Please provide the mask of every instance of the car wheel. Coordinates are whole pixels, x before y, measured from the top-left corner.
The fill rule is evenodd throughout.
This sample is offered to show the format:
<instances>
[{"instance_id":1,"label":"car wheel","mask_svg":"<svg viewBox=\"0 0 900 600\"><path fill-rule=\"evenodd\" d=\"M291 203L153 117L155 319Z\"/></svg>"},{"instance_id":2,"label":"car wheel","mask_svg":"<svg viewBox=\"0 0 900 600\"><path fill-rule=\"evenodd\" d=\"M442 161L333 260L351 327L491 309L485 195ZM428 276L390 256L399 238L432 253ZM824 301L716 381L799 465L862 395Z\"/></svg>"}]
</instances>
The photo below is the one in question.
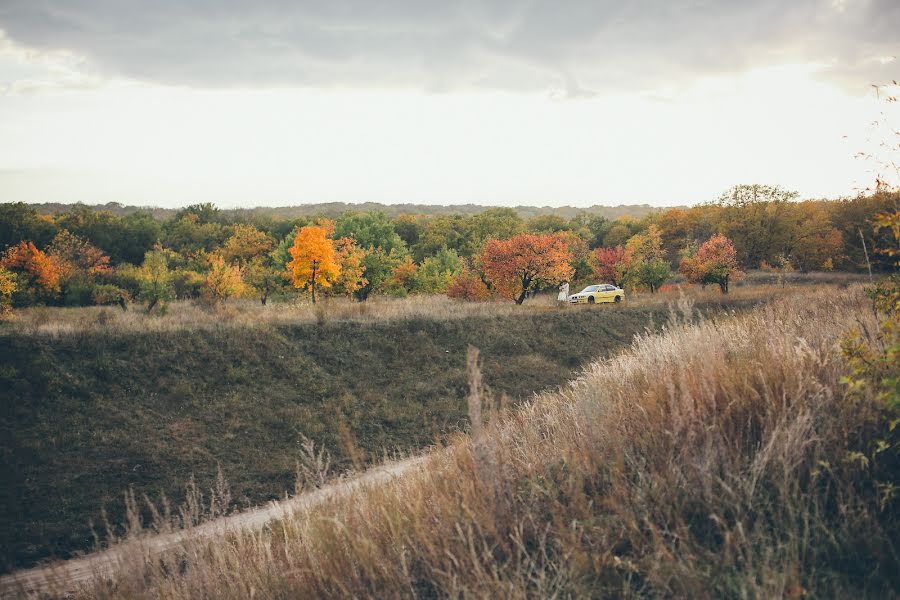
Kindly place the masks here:
<instances>
[{"instance_id":1,"label":"car wheel","mask_svg":"<svg viewBox=\"0 0 900 600\"><path fill-rule=\"evenodd\" d=\"M587 301L589 304L593 304L595 303L595 299L593 296L589 296Z\"/></svg>"},{"instance_id":2,"label":"car wheel","mask_svg":"<svg viewBox=\"0 0 900 600\"><path fill-rule=\"evenodd\" d=\"M617 295L614 300L615 303L619 303L621 301L621 297Z\"/></svg>"}]
</instances>

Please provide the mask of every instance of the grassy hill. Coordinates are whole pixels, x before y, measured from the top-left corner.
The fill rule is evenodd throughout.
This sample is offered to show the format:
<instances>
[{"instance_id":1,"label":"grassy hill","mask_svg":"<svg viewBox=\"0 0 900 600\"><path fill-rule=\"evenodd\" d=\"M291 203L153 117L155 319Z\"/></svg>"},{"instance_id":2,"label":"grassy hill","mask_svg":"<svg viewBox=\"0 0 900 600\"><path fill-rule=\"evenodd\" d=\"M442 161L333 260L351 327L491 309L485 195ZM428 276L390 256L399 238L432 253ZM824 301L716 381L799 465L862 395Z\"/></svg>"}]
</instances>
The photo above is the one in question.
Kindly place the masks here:
<instances>
[{"instance_id":1,"label":"grassy hill","mask_svg":"<svg viewBox=\"0 0 900 600\"><path fill-rule=\"evenodd\" d=\"M65 556L93 545L88 522L100 523L104 506L113 524L123 521L123 493L129 488L178 503L192 474L202 490L212 486L218 464L230 484L234 504L260 503L292 490L301 435L330 450L339 469L351 466L354 451L358 462L382 458L384 450L419 448L465 425L465 355L468 344L479 346L485 358L485 380L495 393L517 401L566 382L586 362L621 350L636 334L666 321L667 308L519 309L511 305L491 306L488 312L448 302L436 315L404 314L395 318L358 320L318 315L312 320L265 321L215 324L216 314L203 327L150 328L161 320L104 309L49 310L26 313L44 325L0 330L0 359L2 482L0 489L0 563L7 568L26 565L49 555ZM79 329L48 330L45 325L59 314L80 321ZM453 317L452 310L476 311ZM362 310L366 305L348 305L348 310Z\"/></svg>"},{"instance_id":2,"label":"grassy hill","mask_svg":"<svg viewBox=\"0 0 900 600\"><path fill-rule=\"evenodd\" d=\"M838 346L853 326L872 333L878 327L869 302L858 288L848 291L827 290L780 300L765 308L726 319L674 322L663 335L640 337L628 351L596 363L568 388L533 399L521 408L473 425L473 432L430 460L426 467L384 485L358 491L285 520L260 533L191 540L167 557L148 562L136 553L110 582L97 582L86 594L103 598L177 598L498 597L672 597L709 598L896 597L900 588L898 497L892 492L899 473L897 429L889 425L895 415L871 387L842 384L849 367ZM487 401L473 366L469 405L475 415ZM487 381L498 367L485 360Z\"/></svg>"}]
</instances>

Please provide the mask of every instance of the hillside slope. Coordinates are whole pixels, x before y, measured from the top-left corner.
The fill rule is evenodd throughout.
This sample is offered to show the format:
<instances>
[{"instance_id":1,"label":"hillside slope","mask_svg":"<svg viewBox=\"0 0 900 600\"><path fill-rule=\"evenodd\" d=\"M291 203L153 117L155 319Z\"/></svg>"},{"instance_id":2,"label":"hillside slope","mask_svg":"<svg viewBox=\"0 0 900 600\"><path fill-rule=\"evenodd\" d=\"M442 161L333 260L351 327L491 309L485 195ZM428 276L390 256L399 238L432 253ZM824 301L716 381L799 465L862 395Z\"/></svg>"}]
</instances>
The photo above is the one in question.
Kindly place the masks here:
<instances>
[{"instance_id":1,"label":"hillside slope","mask_svg":"<svg viewBox=\"0 0 900 600\"><path fill-rule=\"evenodd\" d=\"M840 379L848 370L837 345L853 324L872 332L877 326L867 299L857 290L789 298L736 318L672 325L664 335L640 337L628 351L596 364L562 393L547 394L479 427L420 469L396 480L308 510L258 533L219 539L189 539L167 559L148 561L135 553L109 582L96 581L83 596L101 598L150 598L537 597L680 597L703 598L897 597L900 585L898 497L884 492L900 473L898 430L888 426L895 414L865 386L850 393ZM474 367L469 406L475 415L486 401Z\"/></svg>"},{"instance_id":2,"label":"hillside slope","mask_svg":"<svg viewBox=\"0 0 900 600\"><path fill-rule=\"evenodd\" d=\"M136 332L97 329L61 336L7 333L0 340L0 386L2 393L2 482L0 489L0 565L22 567L48 555L65 556L93 545L89 520L101 525L104 506L112 523L123 522L123 494L128 488L179 503L192 474L203 491L213 485L218 464L229 483L234 504L241 506L276 498L293 489L300 438L304 435L331 451L338 469L351 466L349 438L358 450L357 462L381 459L384 449L408 450L424 446L465 424L465 351L470 343L483 350L486 381L496 392L517 400L563 383L585 362L621 349L637 333L666 319L665 310L591 309L448 320L417 318L380 323L338 322L281 326L227 327L189 331Z\"/></svg>"}]
</instances>

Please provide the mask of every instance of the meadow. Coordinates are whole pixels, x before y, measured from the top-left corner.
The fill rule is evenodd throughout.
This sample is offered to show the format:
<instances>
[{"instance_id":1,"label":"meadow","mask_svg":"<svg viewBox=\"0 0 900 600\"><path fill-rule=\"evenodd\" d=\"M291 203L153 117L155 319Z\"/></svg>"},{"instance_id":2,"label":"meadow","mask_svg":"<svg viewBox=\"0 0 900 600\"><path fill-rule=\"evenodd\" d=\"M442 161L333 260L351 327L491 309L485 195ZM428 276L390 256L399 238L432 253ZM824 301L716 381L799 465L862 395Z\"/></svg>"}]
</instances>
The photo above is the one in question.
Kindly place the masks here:
<instances>
[{"instance_id":1,"label":"meadow","mask_svg":"<svg viewBox=\"0 0 900 600\"><path fill-rule=\"evenodd\" d=\"M625 348L636 334L662 327L681 291L675 288L652 297L636 295L623 306L559 306L550 295L539 295L520 307L510 302L460 302L433 295L365 302L331 301L315 305L237 302L211 309L194 302L173 302L160 315L105 307L56 308L38 307L16 311L0 328L0 384L5 389L2 421L3 489L0 493L0 561L7 570L89 550L106 536L107 522L117 535L126 519L126 492L180 505L194 484L203 491L214 487L219 469L232 486L227 511L255 505L294 491L298 458L306 438L331 452L334 471L360 470L390 454L406 453L439 443L467 427L465 353L470 343L483 350L485 381L505 403L515 404L567 382L584 364ZM813 286L743 286L728 296L698 288L687 291L705 313L725 313L822 284L813 277Z\"/></svg>"},{"instance_id":2,"label":"meadow","mask_svg":"<svg viewBox=\"0 0 900 600\"><path fill-rule=\"evenodd\" d=\"M877 316L860 287L811 286L744 311L707 312L704 317L690 295L681 295L658 330L641 332L627 348L590 362L572 383L504 409L490 380L489 353L467 352L469 433L457 433L421 467L392 480L295 514L258 532L187 540L175 551L148 561L140 552L125 557L111 581L96 580L79 592L84 598L555 597L890 597L900 589L896 498L884 490L897 471L897 453L878 449L897 443L884 406L873 394L849 392L844 379L849 369L839 347L851 329L877 332Z\"/></svg>"},{"instance_id":3,"label":"meadow","mask_svg":"<svg viewBox=\"0 0 900 600\"><path fill-rule=\"evenodd\" d=\"M496 302L460 302L432 295L398 299L377 298L365 303L332 301L316 305L235 303L213 310L195 303L175 302L159 315L101 307L25 309L3 324L0 376L9 391L9 409L4 411L4 478L2 544L6 569L25 566L50 556L64 557L91 549L100 540L120 534L126 517L126 491L178 504L196 484L201 491L214 487L219 470L232 484L227 511L252 505L293 492L303 440L309 439L330 451L335 472L364 468L390 454L405 453L443 442L467 427L465 353L470 343L483 350L485 381L504 404L514 405L567 382L583 365L626 348L635 335L658 330L671 317L673 304L690 299L698 316L731 314L783 296L842 289L861 280L857 275L808 274L778 283L767 283L768 273L750 275L727 297L710 288L672 286L657 294L634 294L623 307L558 305L550 294L539 295L522 306Z\"/></svg>"}]
</instances>

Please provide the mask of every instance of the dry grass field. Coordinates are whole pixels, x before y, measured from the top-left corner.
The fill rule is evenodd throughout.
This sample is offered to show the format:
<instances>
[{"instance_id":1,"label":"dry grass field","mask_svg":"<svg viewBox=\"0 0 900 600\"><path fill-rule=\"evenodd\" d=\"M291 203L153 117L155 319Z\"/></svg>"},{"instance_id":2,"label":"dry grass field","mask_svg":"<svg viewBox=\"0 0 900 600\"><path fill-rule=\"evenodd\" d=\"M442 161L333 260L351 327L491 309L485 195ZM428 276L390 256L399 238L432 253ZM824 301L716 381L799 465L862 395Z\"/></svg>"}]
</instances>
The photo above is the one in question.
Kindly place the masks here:
<instances>
[{"instance_id":1,"label":"dry grass field","mask_svg":"<svg viewBox=\"0 0 900 600\"><path fill-rule=\"evenodd\" d=\"M900 590L896 498L884 491L898 467L895 453L877 451L877 441L890 435L882 408L871 396L847 394L841 378L847 370L838 345L851 326L876 331L875 315L859 287L847 289L811 289L741 314L698 319L690 298L682 297L662 332L641 334L626 351L594 363L566 388L540 396L514 410L494 410L495 401L481 386L477 357L469 354L471 435L461 435L423 467L393 481L311 509L257 532L220 539L191 539L164 558L147 562L138 554L126 558L111 581L97 581L79 593L84 598L557 597L891 597Z\"/></svg>"}]
</instances>

